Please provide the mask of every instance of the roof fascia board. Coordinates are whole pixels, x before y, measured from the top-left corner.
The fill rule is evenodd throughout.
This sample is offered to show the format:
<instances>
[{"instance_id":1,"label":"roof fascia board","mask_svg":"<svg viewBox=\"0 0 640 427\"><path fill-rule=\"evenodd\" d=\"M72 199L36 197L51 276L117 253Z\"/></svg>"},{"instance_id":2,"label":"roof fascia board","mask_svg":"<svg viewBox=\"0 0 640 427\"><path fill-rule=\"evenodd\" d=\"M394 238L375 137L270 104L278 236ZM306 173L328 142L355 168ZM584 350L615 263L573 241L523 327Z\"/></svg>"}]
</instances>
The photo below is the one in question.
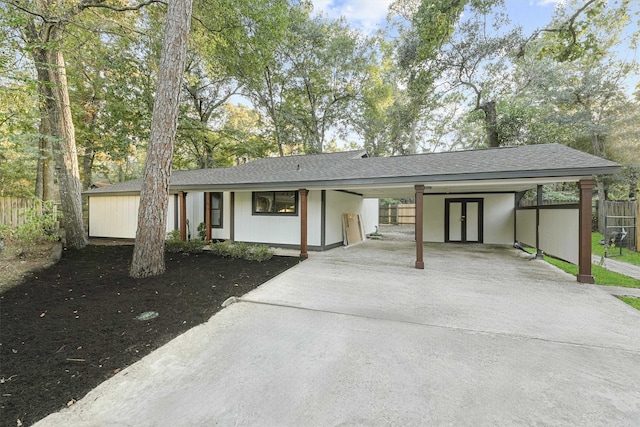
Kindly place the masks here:
<instances>
[{"instance_id":1,"label":"roof fascia board","mask_svg":"<svg viewBox=\"0 0 640 427\"><path fill-rule=\"evenodd\" d=\"M127 190L125 191L111 191L89 192L83 192L82 194L87 196L88 197L93 197L112 196L116 195L121 196L126 195L137 196L140 194L140 190Z\"/></svg>"}]
</instances>

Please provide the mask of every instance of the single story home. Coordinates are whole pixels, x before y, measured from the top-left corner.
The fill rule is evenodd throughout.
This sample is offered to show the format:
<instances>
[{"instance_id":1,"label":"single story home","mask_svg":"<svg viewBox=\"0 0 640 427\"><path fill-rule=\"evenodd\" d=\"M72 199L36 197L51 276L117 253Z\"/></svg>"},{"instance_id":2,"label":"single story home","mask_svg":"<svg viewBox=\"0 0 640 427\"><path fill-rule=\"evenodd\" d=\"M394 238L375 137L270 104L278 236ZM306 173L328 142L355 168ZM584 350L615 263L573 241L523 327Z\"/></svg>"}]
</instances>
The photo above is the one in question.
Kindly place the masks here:
<instances>
[{"instance_id":1,"label":"single story home","mask_svg":"<svg viewBox=\"0 0 640 427\"><path fill-rule=\"evenodd\" d=\"M179 228L182 238L197 235L199 225L208 239L225 239L283 247L299 248L304 258L309 250L326 250L343 244L343 214L361 215L363 232L372 233L377 225L378 198L416 198L416 268L424 268L422 242L450 242L510 245L522 242L579 265L578 281L591 282L591 203L595 175L614 174L620 171L619 164L558 144L537 145L387 157L369 157L365 151L357 151L260 159L234 167L173 172L171 177L167 232ZM135 238L141 179L86 191L89 201L89 237ZM537 188L539 193L543 184L577 181L580 191L580 203L564 209L520 208L519 201L525 191Z\"/></svg>"}]
</instances>

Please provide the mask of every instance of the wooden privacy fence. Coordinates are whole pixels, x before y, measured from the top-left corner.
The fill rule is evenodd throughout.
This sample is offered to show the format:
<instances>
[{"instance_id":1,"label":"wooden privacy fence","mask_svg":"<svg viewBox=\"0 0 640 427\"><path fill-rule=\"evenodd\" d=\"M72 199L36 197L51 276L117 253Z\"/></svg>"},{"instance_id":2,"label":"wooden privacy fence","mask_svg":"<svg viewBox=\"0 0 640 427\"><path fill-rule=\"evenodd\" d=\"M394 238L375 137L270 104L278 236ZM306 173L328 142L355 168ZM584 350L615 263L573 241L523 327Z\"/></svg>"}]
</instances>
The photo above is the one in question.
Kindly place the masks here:
<instances>
[{"instance_id":1,"label":"wooden privacy fence","mask_svg":"<svg viewBox=\"0 0 640 427\"><path fill-rule=\"evenodd\" d=\"M601 207L604 211L604 216L636 216L638 211L638 201L615 201L605 200L601 205Z\"/></svg>"},{"instance_id":2,"label":"wooden privacy fence","mask_svg":"<svg viewBox=\"0 0 640 427\"><path fill-rule=\"evenodd\" d=\"M10 228L16 228L25 224L27 217L27 212L33 209L37 209L38 214L42 214L43 204L40 200L35 199L8 197L0 197L0 225L8 226ZM48 210L53 208L53 211L47 213L49 214L53 213L54 218L58 219L58 207L55 205L49 206L49 202L44 203Z\"/></svg>"},{"instance_id":3,"label":"wooden privacy fence","mask_svg":"<svg viewBox=\"0 0 640 427\"><path fill-rule=\"evenodd\" d=\"M379 208L379 223L382 224L405 225L410 225L415 224L415 204L396 204L394 205L381 205Z\"/></svg>"},{"instance_id":4,"label":"wooden privacy fence","mask_svg":"<svg viewBox=\"0 0 640 427\"><path fill-rule=\"evenodd\" d=\"M623 228L628 233L626 237L628 240L627 248L640 251L640 230L638 227L638 219L640 216L638 201L607 201L600 204L598 208L603 210L601 218L605 218L605 233L607 237L613 232L621 232Z\"/></svg>"},{"instance_id":5,"label":"wooden privacy fence","mask_svg":"<svg viewBox=\"0 0 640 427\"><path fill-rule=\"evenodd\" d=\"M36 203L34 199L29 199L9 197L0 197L0 224L13 228L19 227L25 223L26 212L34 207Z\"/></svg>"}]
</instances>

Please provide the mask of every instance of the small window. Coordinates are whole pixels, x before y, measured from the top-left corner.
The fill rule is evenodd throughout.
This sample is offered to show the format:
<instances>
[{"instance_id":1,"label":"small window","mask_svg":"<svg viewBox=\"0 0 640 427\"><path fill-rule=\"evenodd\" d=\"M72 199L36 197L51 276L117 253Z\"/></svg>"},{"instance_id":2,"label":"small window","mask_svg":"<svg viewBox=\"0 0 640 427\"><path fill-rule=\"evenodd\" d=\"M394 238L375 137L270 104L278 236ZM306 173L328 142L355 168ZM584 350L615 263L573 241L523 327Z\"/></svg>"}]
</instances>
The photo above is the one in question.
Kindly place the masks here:
<instances>
[{"instance_id":1,"label":"small window","mask_svg":"<svg viewBox=\"0 0 640 427\"><path fill-rule=\"evenodd\" d=\"M253 192L253 213L257 215L297 215L298 195L298 191L272 192Z\"/></svg>"},{"instance_id":2,"label":"small window","mask_svg":"<svg viewBox=\"0 0 640 427\"><path fill-rule=\"evenodd\" d=\"M223 228L223 193L219 192L211 193L211 222L212 228Z\"/></svg>"}]
</instances>

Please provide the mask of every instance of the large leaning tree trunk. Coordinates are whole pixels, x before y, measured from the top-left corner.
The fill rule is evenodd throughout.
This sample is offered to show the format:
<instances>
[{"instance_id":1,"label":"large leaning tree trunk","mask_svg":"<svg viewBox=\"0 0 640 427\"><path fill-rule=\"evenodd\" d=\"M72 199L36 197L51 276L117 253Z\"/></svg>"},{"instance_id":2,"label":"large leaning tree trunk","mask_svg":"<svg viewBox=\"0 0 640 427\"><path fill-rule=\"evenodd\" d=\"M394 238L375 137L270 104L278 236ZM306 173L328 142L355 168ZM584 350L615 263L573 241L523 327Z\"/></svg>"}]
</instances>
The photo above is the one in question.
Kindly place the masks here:
<instances>
[{"instance_id":1,"label":"large leaning tree trunk","mask_svg":"<svg viewBox=\"0 0 640 427\"><path fill-rule=\"evenodd\" d=\"M484 112L484 122L487 140L488 147L494 148L500 146L500 142L498 130L497 120L497 116L496 101L489 101L477 107Z\"/></svg>"},{"instance_id":2,"label":"large leaning tree trunk","mask_svg":"<svg viewBox=\"0 0 640 427\"><path fill-rule=\"evenodd\" d=\"M138 278L160 275L165 272L164 247L169 191L169 183L178 118L180 97L180 90L185 63L193 0L169 0L168 5L160 64L157 81L149 144L142 185L135 245L130 272L130 276Z\"/></svg>"},{"instance_id":3,"label":"large leaning tree trunk","mask_svg":"<svg viewBox=\"0 0 640 427\"><path fill-rule=\"evenodd\" d=\"M45 200L53 198L52 171L51 163L48 157L50 149L53 153L57 174L61 205L63 214L66 246L76 249L84 248L87 244L87 238L84 227L83 220L80 177L78 163L74 128L69 97L65 62L60 46L63 29L57 23L45 22L38 31L35 21L31 21L25 28L25 39L33 46L32 54L37 70L38 88L41 116L41 158L38 165L38 175L36 189L37 195Z\"/></svg>"},{"instance_id":4,"label":"large leaning tree trunk","mask_svg":"<svg viewBox=\"0 0 640 427\"><path fill-rule=\"evenodd\" d=\"M52 84L51 91L52 96L47 101L48 115L51 119L51 133L54 138L53 142L54 156L56 165L61 202L63 212L66 243L68 247L79 249L84 248L88 242L84 227L81 194L81 184L75 140L75 130L72 119L64 59L61 51L55 50L48 51L49 80Z\"/></svg>"}]
</instances>

